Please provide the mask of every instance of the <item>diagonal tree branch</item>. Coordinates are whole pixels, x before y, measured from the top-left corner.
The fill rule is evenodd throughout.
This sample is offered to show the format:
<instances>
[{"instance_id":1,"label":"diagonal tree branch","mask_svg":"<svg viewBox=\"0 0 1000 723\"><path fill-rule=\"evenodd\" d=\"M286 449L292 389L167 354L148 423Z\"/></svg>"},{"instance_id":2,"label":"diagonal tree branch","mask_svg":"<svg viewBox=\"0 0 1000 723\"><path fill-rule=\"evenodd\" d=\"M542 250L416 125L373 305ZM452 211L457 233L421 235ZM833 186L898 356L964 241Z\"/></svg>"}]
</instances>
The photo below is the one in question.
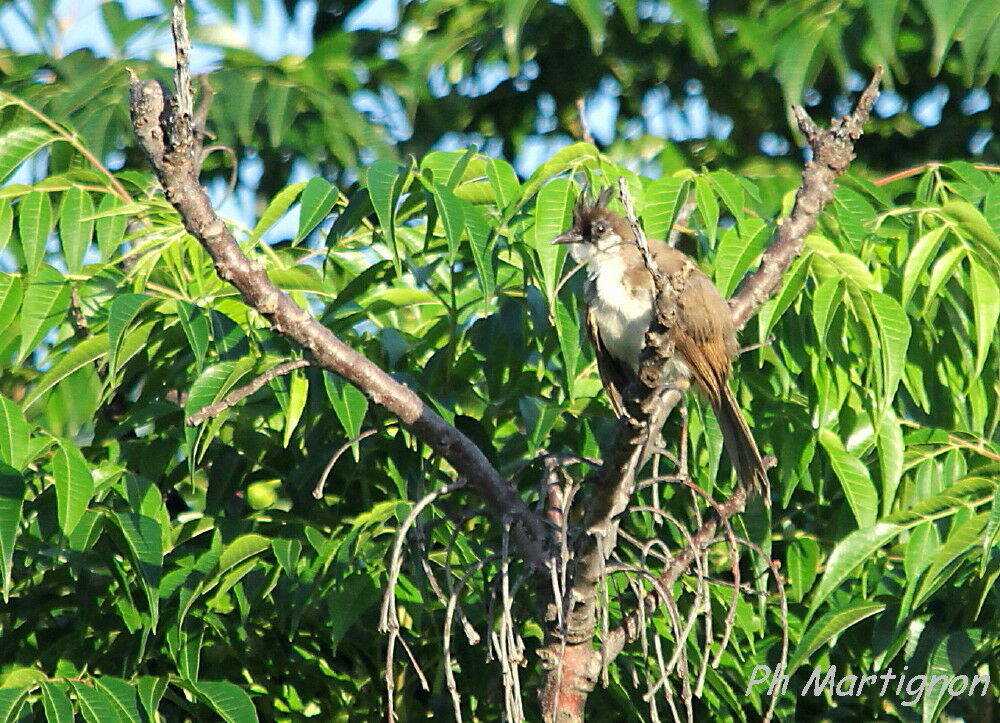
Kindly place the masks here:
<instances>
[{"instance_id":1,"label":"diagonal tree branch","mask_svg":"<svg viewBox=\"0 0 1000 723\"><path fill-rule=\"evenodd\" d=\"M878 66L851 114L832 121L828 129L820 130L799 105L791 106L800 130L804 135L812 153L812 159L805 164L801 181L791 213L779 226L771 245L763 255L757 270L743 281L730 301L730 305L737 328L742 328L767 300L776 294L780 287L783 275L793 261L802 253L805 238L814 227L822 210L834 195L837 177L844 173L854 158L854 143L862 136L862 127L867 120L877 97L883 69Z\"/></svg>"},{"instance_id":2,"label":"diagonal tree branch","mask_svg":"<svg viewBox=\"0 0 1000 723\"><path fill-rule=\"evenodd\" d=\"M664 333L673 321L664 312L669 295L676 292L653 268L649 268L658 289L658 317L647 335L642 366L642 384L635 384L629 395L633 400L629 417L621 419L588 505L585 533L577 550L564 625L555 626L555 616L549 611L546 646L539 652L549 672L539 697L547 721L582 721L585 704L603 666L616 657L627 643L640 637L645 616L667 601L663 596L715 538L719 527L744 510L749 490L739 484L725 502L715 507L686 545L670 560L641 604L607 635L600 650L594 647L598 585L613 546L618 520L626 509L634 487L635 475L642 463L642 447L649 434L656 434L681 396L673 389L660 399L655 388L665 358L671 355ZM851 115L833 121L829 129L821 131L799 105L792 109L812 152L812 160L806 163L791 215L781 223L757 270L743 281L729 305L739 329L780 289L783 274L803 250L805 236L811 231L824 207L834 196L836 178L845 172L854 156L854 143L859 139L878 93L883 68L878 67ZM643 248L644 238L636 223L633 228Z\"/></svg>"},{"instance_id":3,"label":"diagonal tree branch","mask_svg":"<svg viewBox=\"0 0 1000 723\"><path fill-rule=\"evenodd\" d=\"M546 564L549 536L539 516L531 511L508 480L504 480L474 443L427 406L412 389L394 379L375 364L351 348L271 282L261 265L245 256L234 237L216 213L199 182L195 140L191 126L193 109L187 62L190 44L184 19L184 0L175 0L172 26L177 50L177 96L156 81L141 81L131 73L130 108L134 130L170 203L176 208L188 232L200 242L213 260L218 276L239 290L245 302L269 320L273 330L302 347L317 366L341 376L396 417L402 424L450 463L481 497L495 521L511 520L514 543L520 556L538 568Z\"/></svg>"}]
</instances>

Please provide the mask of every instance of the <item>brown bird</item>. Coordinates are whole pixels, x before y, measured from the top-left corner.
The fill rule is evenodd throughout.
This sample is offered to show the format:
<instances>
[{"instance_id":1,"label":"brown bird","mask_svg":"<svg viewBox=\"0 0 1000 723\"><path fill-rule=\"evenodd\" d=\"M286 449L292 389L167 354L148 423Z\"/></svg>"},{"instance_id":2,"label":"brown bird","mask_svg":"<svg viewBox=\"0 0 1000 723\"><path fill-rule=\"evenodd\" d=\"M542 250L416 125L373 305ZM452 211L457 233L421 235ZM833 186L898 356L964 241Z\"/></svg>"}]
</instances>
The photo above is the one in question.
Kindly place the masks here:
<instances>
[{"instance_id":1,"label":"brown bird","mask_svg":"<svg viewBox=\"0 0 1000 723\"><path fill-rule=\"evenodd\" d=\"M586 266L585 303L587 332L594 348L604 388L618 417L624 416L623 394L638 373L639 357L655 312L656 288L645 265L628 221L607 207L613 191L609 187L593 202L582 192L574 210L572 227L552 242L569 245L572 258ZM657 268L667 276L688 267L689 271L676 301L675 322L669 332L677 354L667 364L662 383L685 390L691 377L706 395L715 413L723 435L724 444L741 483L757 489L766 489L766 467L745 419L728 384L733 359L739 352L730 308L716 287L689 257L658 239L647 241Z\"/></svg>"}]
</instances>

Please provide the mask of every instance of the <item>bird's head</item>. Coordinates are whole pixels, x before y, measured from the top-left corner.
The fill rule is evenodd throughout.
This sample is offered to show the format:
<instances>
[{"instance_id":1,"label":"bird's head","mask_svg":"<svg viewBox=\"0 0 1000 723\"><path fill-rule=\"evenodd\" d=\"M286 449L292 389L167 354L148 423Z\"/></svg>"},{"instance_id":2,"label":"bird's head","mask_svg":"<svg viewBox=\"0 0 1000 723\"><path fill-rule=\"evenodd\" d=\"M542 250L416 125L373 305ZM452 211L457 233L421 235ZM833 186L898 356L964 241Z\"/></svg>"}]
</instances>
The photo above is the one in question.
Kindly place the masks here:
<instances>
[{"instance_id":1,"label":"bird's head","mask_svg":"<svg viewBox=\"0 0 1000 723\"><path fill-rule=\"evenodd\" d=\"M580 262L587 262L600 255L611 251L624 243L632 243L633 235L628 223L621 215L607 207L613 193L613 188L604 188L595 201L591 199L585 190L581 193L573 212L573 226L552 240L554 244L569 244L572 256Z\"/></svg>"}]
</instances>

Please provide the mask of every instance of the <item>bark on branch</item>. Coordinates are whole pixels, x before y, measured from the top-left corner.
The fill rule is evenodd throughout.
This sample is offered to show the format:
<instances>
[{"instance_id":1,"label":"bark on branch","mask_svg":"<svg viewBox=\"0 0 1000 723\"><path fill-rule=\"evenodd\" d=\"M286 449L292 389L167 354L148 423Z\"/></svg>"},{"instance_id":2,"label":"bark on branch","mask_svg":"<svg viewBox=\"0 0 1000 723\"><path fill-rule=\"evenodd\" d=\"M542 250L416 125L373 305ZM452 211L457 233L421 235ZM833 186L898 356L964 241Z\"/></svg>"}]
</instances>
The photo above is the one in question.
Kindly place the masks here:
<instances>
[{"instance_id":1,"label":"bark on branch","mask_svg":"<svg viewBox=\"0 0 1000 723\"><path fill-rule=\"evenodd\" d=\"M497 472L475 444L421 401L417 394L351 348L271 282L261 264L245 256L234 237L216 213L198 180L197 141L191 127L193 110L187 60L191 48L184 19L184 0L175 0L172 26L177 51L176 96L157 81L142 81L131 73L130 108L134 131L170 203L176 208L188 232L200 242L213 260L218 276L239 290L245 302L269 320L273 330L300 346L317 366L341 376L400 420L409 430L443 457L480 495L495 520L513 520L514 539L520 556L534 566L546 564L549 536L540 518L528 508L513 486Z\"/></svg>"},{"instance_id":2,"label":"bark on branch","mask_svg":"<svg viewBox=\"0 0 1000 723\"><path fill-rule=\"evenodd\" d=\"M672 321L663 314L664 304L658 302L658 319L647 336L642 372L644 388L632 388L632 418L622 418L600 472L587 511L586 526L574 560L574 575L568 594L563 627L557 626L555 612L549 611L546 646L539 653L549 672L539 698L546 721L582 721L587 697L595 685L601 669L641 634L643 617L666 601L661 596L687 571L729 518L744 511L749 490L739 484L727 500L714 508L683 549L673 556L637 609L606 637L600 649L594 648L598 586L607 560L613 551L619 517L624 514L634 487L635 476L641 464L644 441L658 430L681 397L677 391L670 391L660 400L654 388L663 360L672 350L663 347L663 333ZM829 128L821 131L799 105L792 108L813 157L805 165L793 209L780 224L756 271L745 279L730 302L735 323L739 329L780 289L783 275L802 252L806 235L812 230L822 210L833 197L838 176L845 172L854 156L854 143L859 139L877 95L883 70L878 66L851 115L833 120ZM651 269L660 299L674 291ZM641 229L633 228L641 240Z\"/></svg>"}]
</instances>

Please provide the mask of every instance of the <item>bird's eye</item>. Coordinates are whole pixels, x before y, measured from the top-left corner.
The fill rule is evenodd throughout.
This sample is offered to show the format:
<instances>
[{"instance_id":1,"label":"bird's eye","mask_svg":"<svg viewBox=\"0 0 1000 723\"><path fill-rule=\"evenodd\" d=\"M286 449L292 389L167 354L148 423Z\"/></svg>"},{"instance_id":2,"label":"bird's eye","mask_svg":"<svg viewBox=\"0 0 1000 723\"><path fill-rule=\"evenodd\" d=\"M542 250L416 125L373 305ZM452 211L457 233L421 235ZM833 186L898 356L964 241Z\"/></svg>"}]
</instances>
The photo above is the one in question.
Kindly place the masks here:
<instances>
[{"instance_id":1,"label":"bird's eye","mask_svg":"<svg viewBox=\"0 0 1000 723\"><path fill-rule=\"evenodd\" d=\"M596 224L594 229L597 234L602 234L606 231L606 227L603 223L600 223Z\"/></svg>"}]
</instances>

